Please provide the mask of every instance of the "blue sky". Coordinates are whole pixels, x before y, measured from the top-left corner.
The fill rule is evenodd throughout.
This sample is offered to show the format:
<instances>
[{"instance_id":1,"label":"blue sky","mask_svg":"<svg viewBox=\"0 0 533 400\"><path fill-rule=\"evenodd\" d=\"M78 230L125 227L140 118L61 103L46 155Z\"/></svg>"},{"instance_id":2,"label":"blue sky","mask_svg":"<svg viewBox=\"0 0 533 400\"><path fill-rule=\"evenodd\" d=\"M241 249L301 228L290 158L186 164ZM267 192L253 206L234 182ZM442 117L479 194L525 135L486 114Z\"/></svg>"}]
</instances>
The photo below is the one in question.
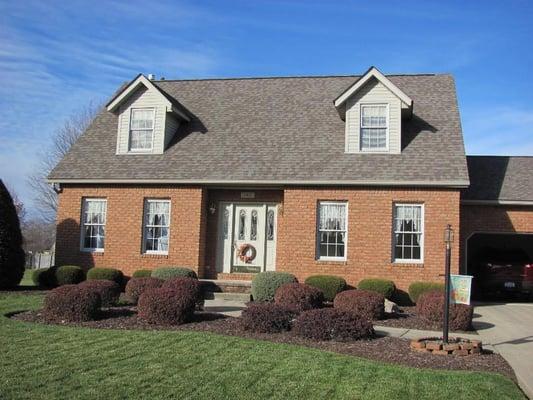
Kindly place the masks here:
<instances>
[{"instance_id":1,"label":"blue sky","mask_svg":"<svg viewBox=\"0 0 533 400\"><path fill-rule=\"evenodd\" d=\"M467 152L471 154L533 155L533 1L336 1L145 1L89 1L0 1L0 178L5 179L31 208L31 193L24 179L35 167L36 154L48 145L50 136L66 117L90 102L104 102L123 83L139 73L152 73L170 79L208 77L359 74L374 64L384 73L407 73L450 72L456 79Z\"/></svg>"}]
</instances>

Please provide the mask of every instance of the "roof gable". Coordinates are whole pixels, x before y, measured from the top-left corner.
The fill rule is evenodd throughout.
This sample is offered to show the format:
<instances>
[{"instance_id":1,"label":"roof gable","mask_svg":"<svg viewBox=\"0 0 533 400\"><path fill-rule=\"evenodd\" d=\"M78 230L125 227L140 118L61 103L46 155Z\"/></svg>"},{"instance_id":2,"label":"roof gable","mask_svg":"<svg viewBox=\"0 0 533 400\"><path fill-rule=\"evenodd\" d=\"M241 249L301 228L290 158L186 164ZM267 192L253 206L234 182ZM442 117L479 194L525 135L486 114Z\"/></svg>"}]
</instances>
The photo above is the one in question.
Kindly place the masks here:
<instances>
[{"instance_id":1,"label":"roof gable","mask_svg":"<svg viewBox=\"0 0 533 400\"><path fill-rule=\"evenodd\" d=\"M413 104L413 100L395 85L375 67L372 67L348 88L334 100L335 107L339 107L347 101L352 96L358 92L368 82L372 79L375 79L382 83L385 87L401 100L403 108L411 108Z\"/></svg>"}]
</instances>

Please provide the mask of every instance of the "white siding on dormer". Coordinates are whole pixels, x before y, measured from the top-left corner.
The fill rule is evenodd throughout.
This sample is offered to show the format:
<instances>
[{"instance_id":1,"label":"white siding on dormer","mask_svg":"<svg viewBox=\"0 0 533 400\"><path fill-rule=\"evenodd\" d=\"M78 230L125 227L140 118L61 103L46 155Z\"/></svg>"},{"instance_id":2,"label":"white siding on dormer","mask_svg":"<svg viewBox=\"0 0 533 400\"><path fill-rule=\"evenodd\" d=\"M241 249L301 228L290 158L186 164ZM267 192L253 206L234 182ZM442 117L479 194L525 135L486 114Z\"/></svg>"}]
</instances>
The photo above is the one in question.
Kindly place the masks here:
<instances>
[{"instance_id":1,"label":"white siding on dormer","mask_svg":"<svg viewBox=\"0 0 533 400\"><path fill-rule=\"evenodd\" d=\"M179 127L180 122L178 118L174 115L170 113L168 113L166 118L165 133L164 145L165 149L169 147L168 146L170 142L176 133Z\"/></svg>"},{"instance_id":2,"label":"white siding on dormer","mask_svg":"<svg viewBox=\"0 0 533 400\"><path fill-rule=\"evenodd\" d=\"M129 151L129 135L131 108L153 108L155 112L153 143L151 154L161 154L164 152L166 139L165 137L166 117L166 104L160 94L142 87L130 96L119 108L119 117L117 139L117 154L127 154Z\"/></svg>"},{"instance_id":3,"label":"white siding on dormer","mask_svg":"<svg viewBox=\"0 0 533 400\"><path fill-rule=\"evenodd\" d=\"M396 96L380 82L375 79L372 79L356 93L346 101L346 116L345 133L346 137L345 150L348 153L361 153L360 144L360 114L361 104L388 104L389 108L389 113L388 124L389 128L388 135L389 140L388 147L388 153L392 153L397 154L401 152L401 100Z\"/></svg>"}]
</instances>

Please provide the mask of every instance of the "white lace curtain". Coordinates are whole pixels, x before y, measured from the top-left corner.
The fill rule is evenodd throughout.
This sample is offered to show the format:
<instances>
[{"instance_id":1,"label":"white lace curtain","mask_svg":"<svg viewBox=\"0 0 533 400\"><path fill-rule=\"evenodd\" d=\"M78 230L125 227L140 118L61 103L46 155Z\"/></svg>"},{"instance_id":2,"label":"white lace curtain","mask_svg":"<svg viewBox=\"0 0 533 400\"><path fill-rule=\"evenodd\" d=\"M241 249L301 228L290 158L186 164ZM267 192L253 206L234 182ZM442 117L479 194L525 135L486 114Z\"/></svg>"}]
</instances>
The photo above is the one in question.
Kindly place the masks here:
<instances>
[{"instance_id":1,"label":"white lace curtain","mask_svg":"<svg viewBox=\"0 0 533 400\"><path fill-rule=\"evenodd\" d=\"M320 204L320 213L319 230L345 230L346 208L344 204Z\"/></svg>"}]
</instances>

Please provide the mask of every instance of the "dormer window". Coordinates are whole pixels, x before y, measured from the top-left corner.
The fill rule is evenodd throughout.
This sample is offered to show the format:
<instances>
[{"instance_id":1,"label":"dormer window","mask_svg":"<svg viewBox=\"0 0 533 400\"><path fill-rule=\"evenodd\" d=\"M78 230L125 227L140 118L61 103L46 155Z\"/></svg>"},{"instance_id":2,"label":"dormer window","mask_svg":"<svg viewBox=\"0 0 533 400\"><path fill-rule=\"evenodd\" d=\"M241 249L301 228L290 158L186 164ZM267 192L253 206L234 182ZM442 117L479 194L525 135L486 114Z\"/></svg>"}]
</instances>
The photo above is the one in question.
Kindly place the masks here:
<instances>
[{"instance_id":1,"label":"dormer window","mask_svg":"<svg viewBox=\"0 0 533 400\"><path fill-rule=\"evenodd\" d=\"M361 104L361 110L360 141L361 151L388 151L388 104Z\"/></svg>"},{"instance_id":2,"label":"dormer window","mask_svg":"<svg viewBox=\"0 0 533 400\"><path fill-rule=\"evenodd\" d=\"M153 146L154 123L155 115L155 110L152 108L131 108L130 126L129 149L132 152L140 152L151 151Z\"/></svg>"}]
</instances>

